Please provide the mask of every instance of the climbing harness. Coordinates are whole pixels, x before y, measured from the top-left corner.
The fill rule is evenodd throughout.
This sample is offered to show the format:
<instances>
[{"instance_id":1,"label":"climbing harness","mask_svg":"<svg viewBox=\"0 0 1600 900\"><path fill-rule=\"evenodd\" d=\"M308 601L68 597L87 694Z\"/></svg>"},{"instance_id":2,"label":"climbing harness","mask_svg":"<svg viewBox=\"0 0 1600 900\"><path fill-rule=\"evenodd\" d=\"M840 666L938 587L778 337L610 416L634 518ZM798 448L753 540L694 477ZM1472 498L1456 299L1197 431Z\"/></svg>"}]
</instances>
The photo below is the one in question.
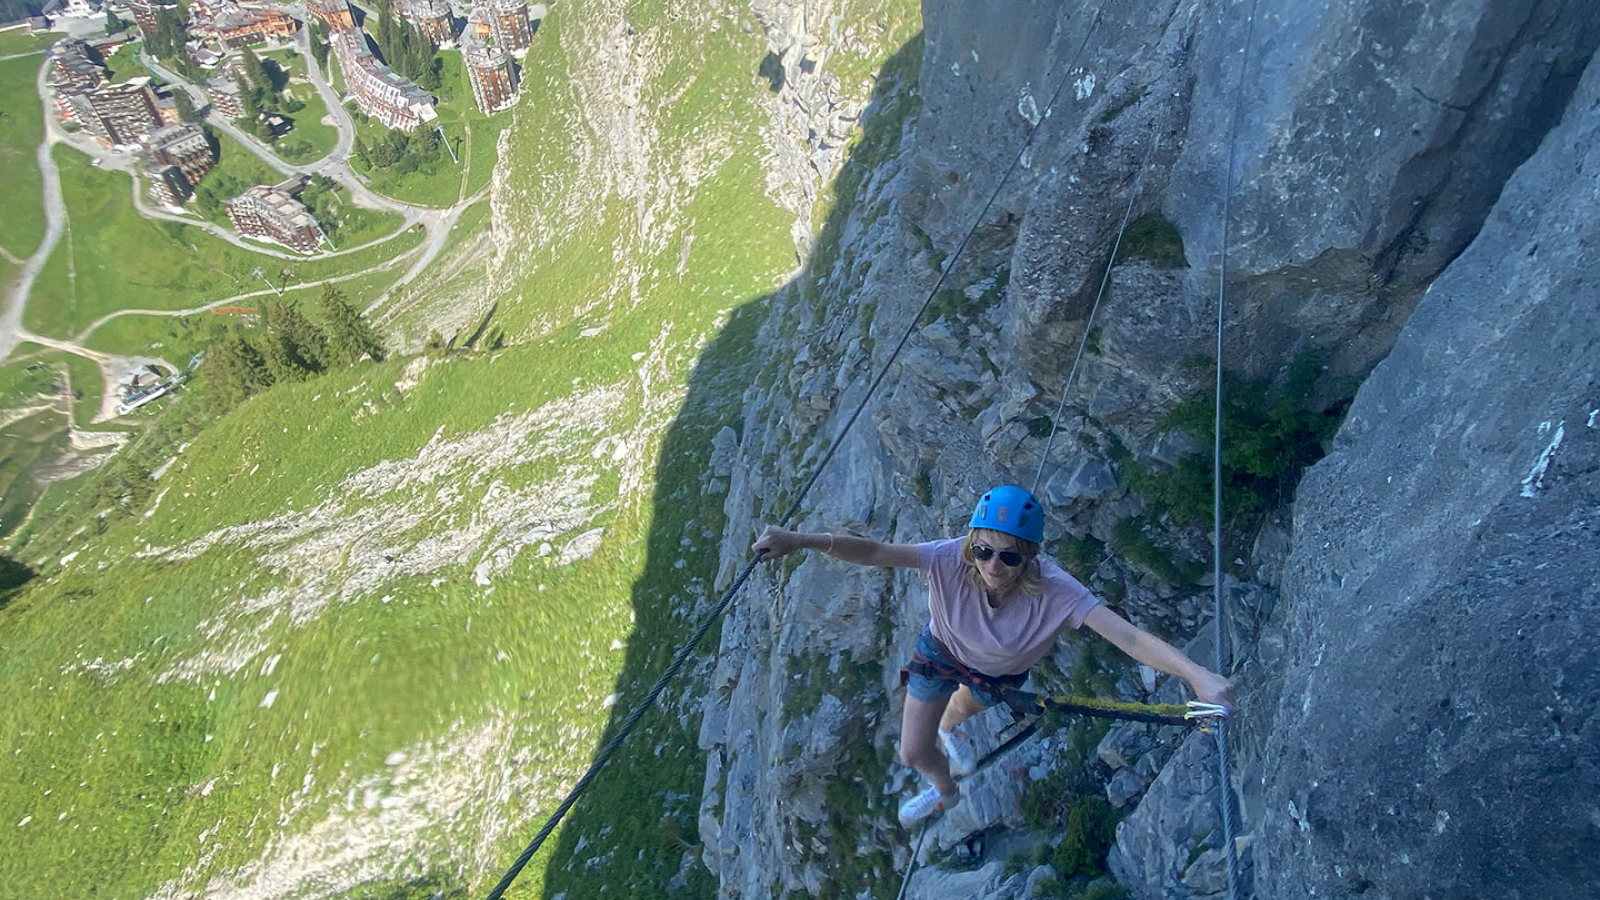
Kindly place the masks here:
<instances>
[{"instance_id":1,"label":"climbing harness","mask_svg":"<svg viewBox=\"0 0 1600 900\"><path fill-rule=\"evenodd\" d=\"M912 658L900 673L900 687L908 687L910 675L916 674L934 681L956 683L979 689L992 696L998 697L1014 708L1013 695L1026 695L1020 689L1027 679L1027 673L1001 676L992 676L972 669L961 663L938 638L928 634L942 659L934 660L927 658L919 649L914 649Z\"/></svg>"}]
</instances>

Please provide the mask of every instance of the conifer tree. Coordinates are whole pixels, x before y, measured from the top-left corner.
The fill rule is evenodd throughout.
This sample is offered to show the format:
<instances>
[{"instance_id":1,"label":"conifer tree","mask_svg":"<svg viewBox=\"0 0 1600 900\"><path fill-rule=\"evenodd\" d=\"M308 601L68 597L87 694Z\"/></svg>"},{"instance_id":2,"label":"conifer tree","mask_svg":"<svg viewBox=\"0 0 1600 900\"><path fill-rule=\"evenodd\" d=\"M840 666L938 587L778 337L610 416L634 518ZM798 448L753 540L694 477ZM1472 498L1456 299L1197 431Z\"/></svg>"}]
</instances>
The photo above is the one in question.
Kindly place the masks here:
<instances>
[{"instance_id":1,"label":"conifer tree","mask_svg":"<svg viewBox=\"0 0 1600 900\"><path fill-rule=\"evenodd\" d=\"M261 355L273 383L290 383L304 381L313 373L295 351L287 337L283 323L284 310L289 309L282 304L268 301L263 304L262 315L265 330L261 342Z\"/></svg>"},{"instance_id":2,"label":"conifer tree","mask_svg":"<svg viewBox=\"0 0 1600 900\"><path fill-rule=\"evenodd\" d=\"M271 385L271 375L259 350L237 331L231 331L220 343L211 346L201 367L201 374L205 378L213 401L219 412L226 412L256 393Z\"/></svg>"},{"instance_id":3,"label":"conifer tree","mask_svg":"<svg viewBox=\"0 0 1600 900\"><path fill-rule=\"evenodd\" d=\"M382 342L362 314L349 304L342 292L331 283L324 285L321 300L321 311L327 335L327 362L329 366L346 366L365 358L382 360L384 353Z\"/></svg>"},{"instance_id":4,"label":"conifer tree","mask_svg":"<svg viewBox=\"0 0 1600 900\"><path fill-rule=\"evenodd\" d=\"M10 598L3 593L18 587L35 577L35 571L30 567L7 554L0 554L0 608L4 607Z\"/></svg>"},{"instance_id":5,"label":"conifer tree","mask_svg":"<svg viewBox=\"0 0 1600 900\"><path fill-rule=\"evenodd\" d=\"M250 82L250 88L271 90L272 83L267 74L263 65L251 48L247 45L243 49L241 55L244 76Z\"/></svg>"},{"instance_id":6,"label":"conifer tree","mask_svg":"<svg viewBox=\"0 0 1600 900\"><path fill-rule=\"evenodd\" d=\"M306 380L310 374L303 368L297 365L280 335L266 334L262 340L261 353L267 370L274 384L294 383Z\"/></svg>"},{"instance_id":7,"label":"conifer tree","mask_svg":"<svg viewBox=\"0 0 1600 900\"><path fill-rule=\"evenodd\" d=\"M287 377L279 377L278 372L273 371L274 381L299 381L325 370L326 335L294 306L277 302L268 302L263 309L266 338L263 353L270 371L275 364L284 369Z\"/></svg>"},{"instance_id":8,"label":"conifer tree","mask_svg":"<svg viewBox=\"0 0 1600 900\"><path fill-rule=\"evenodd\" d=\"M317 19L312 19L309 38L312 54L319 68L326 69L330 51L330 47L326 25Z\"/></svg>"}]
</instances>

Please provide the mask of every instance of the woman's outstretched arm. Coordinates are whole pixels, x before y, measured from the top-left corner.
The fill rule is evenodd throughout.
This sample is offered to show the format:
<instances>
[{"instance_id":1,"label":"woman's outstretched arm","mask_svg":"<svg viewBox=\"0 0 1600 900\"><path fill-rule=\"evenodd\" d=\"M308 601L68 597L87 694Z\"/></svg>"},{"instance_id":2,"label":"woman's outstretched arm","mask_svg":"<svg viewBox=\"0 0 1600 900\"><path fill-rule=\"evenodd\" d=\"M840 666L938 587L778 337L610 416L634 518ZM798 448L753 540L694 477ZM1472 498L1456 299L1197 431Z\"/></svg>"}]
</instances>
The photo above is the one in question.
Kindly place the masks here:
<instances>
[{"instance_id":1,"label":"woman's outstretched arm","mask_svg":"<svg viewBox=\"0 0 1600 900\"><path fill-rule=\"evenodd\" d=\"M783 531L769 524L752 547L753 552L765 553L767 559L774 559L799 549L825 553L841 560L859 565L915 568L921 564L921 551L919 545L885 543L843 534Z\"/></svg>"},{"instance_id":2,"label":"woman's outstretched arm","mask_svg":"<svg viewBox=\"0 0 1600 900\"><path fill-rule=\"evenodd\" d=\"M1234 704L1234 685L1225 678L1197 664L1181 651L1159 638L1144 631L1101 604L1094 607L1084 619L1085 624L1137 661L1160 671L1180 677L1187 682L1199 700L1232 708Z\"/></svg>"}]
</instances>

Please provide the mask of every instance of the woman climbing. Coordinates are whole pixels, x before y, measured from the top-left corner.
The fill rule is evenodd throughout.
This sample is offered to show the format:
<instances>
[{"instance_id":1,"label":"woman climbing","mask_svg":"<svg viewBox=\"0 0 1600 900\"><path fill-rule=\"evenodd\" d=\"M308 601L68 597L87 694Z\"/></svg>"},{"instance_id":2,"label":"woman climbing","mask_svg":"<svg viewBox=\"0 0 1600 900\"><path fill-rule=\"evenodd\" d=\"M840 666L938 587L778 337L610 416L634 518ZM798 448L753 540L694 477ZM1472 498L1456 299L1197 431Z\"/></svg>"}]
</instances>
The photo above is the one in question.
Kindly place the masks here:
<instances>
[{"instance_id":1,"label":"woman climbing","mask_svg":"<svg viewBox=\"0 0 1600 900\"><path fill-rule=\"evenodd\" d=\"M871 566L918 568L928 582L930 619L918 639L911 663L901 736L901 760L922 774L932 785L900 807L900 820L906 826L954 807L961 798L954 776L969 774L977 765L971 741L956 728L969 717L1002 701L1005 692L1021 688L1031 666L1051 650L1062 628L1087 626L1142 664L1185 679L1200 701L1232 707L1233 684L1196 663L1182 652L1117 615L1051 559L1039 556L1044 530L1042 507L1027 490L1005 485L985 493L977 504L964 537L913 544L889 544L852 536L784 531L768 525L752 548L770 560L800 549L822 552L847 562Z\"/></svg>"}]
</instances>

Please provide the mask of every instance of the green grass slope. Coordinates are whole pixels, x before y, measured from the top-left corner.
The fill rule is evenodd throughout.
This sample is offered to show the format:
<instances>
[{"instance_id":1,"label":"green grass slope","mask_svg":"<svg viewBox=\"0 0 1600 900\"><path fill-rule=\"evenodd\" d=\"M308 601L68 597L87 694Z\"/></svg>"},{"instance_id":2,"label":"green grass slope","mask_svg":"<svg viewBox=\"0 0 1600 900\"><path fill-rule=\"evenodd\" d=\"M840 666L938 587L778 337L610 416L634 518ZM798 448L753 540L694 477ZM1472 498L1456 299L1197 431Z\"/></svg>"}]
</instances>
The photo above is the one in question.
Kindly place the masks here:
<instances>
[{"instance_id":1,"label":"green grass slope","mask_svg":"<svg viewBox=\"0 0 1600 900\"><path fill-rule=\"evenodd\" d=\"M193 434L204 384L175 399L124 453L124 469L87 475L73 499L52 498L52 519L34 522L16 553L45 574L0 613L0 746L12 775L0 780L0 900L36 896L38 872L51 872L51 893L114 898L161 896L410 898L481 895L499 876L690 631L695 607L716 594L724 496L706 472L712 435L739 420L740 397L760 367L750 344L766 298L794 265L790 214L769 197L767 84L755 74L767 47L748 11L712 6L670 16L664 4L594 4L557 7L542 26L524 72L531 92L514 111L493 215L472 211L433 273L406 290L407 309L462 305L477 319L493 304L514 342L506 349L390 359L271 389ZM508 896L710 896L716 888L698 861L698 691L693 677L676 685ZM614 54L597 52L631 30L638 55ZM460 258L490 234L502 258ZM165 246L146 236L99 257ZM88 267L80 234L74 259L80 291ZM142 325L121 339L153 341Z\"/></svg>"},{"instance_id":2,"label":"green grass slope","mask_svg":"<svg viewBox=\"0 0 1600 900\"><path fill-rule=\"evenodd\" d=\"M35 78L45 56L27 56L0 61L0 169L6 176L5 216L0 216L0 247L17 259L25 259L36 250L45 230L41 174L36 159L36 152L44 134L42 106L35 90Z\"/></svg>"},{"instance_id":3,"label":"green grass slope","mask_svg":"<svg viewBox=\"0 0 1600 900\"><path fill-rule=\"evenodd\" d=\"M24 326L37 333L63 338L77 334L105 314L124 309L174 310L191 308L262 288L252 272L259 265L277 284L280 271L288 268L295 283L307 283L363 271L388 261L418 245L423 235L419 229L411 229L381 244L351 254L326 258L288 259L244 250L194 226L143 218L131 202L129 176L92 167L86 157L59 145L55 150L70 227L36 281L24 314Z\"/></svg>"}]
</instances>

